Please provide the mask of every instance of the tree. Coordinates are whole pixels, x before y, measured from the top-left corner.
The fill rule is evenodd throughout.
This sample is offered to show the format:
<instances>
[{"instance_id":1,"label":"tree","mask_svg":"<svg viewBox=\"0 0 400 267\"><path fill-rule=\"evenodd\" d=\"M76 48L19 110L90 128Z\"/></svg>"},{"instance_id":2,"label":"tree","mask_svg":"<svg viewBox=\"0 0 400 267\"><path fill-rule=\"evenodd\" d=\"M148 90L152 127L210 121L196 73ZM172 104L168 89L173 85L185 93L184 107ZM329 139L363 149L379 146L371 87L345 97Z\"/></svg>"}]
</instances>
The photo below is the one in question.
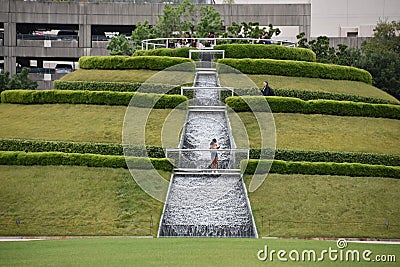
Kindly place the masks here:
<instances>
[{"instance_id":1,"label":"tree","mask_svg":"<svg viewBox=\"0 0 400 267\"><path fill-rule=\"evenodd\" d=\"M373 77L373 84L378 87L386 91L394 96L398 99L400 99L400 21L394 21L390 22L384 21L379 21L376 28L374 30L374 35L372 39L362 44L362 50L364 54L363 59L358 66L370 72Z\"/></svg>"},{"instance_id":2,"label":"tree","mask_svg":"<svg viewBox=\"0 0 400 267\"><path fill-rule=\"evenodd\" d=\"M7 72L1 73L0 74L0 92L4 90L8 89L8 85L10 80L10 73L6 71Z\"/></svg>"},{"instance_id":3,"label":"tree","mask_svg":"<svg viewBox=\"0 0 400 267\"><path fill-rule=\"evenodd\" d=\"M130 56L132 55L134 51L133 47L129 42L124 34L122 34L117 37L112 37L111 41L109 42L107 46L107 50L111 50L110 55L123 55Z\"/></svg>"},{"instance_id":4,"label":"tree","mask_svg":"<svg viewBox=\"0 0 400 267\"><path fill-rule=\"evenodd\" d=\"M151 28L149 24L149 21L146 20L142 25L140 22L136 25L136 27L134 31L132 31L131 39L132 43L133 41L134 49L140 49L142 44L141 42L142 40L154 38L156 36L154 32L154 28Z\"/></svg>"},{"instance_id":5,"label":"tree","mask_svg":"<svg viewBox=\"0 0 400 267\"><path fill-rule=\"evenodd\" d=\"M194 23L196 20L198 10L197 10L195 5L187 0L183 0L179 5L175 7L170 5L165 5L163 11L163 15L158 15L159 20L155 26L155 30L159 38L160 37L165 37L163 38L172 37L176 33L180 36L184 32L188 32L192 30L194 26Z\"/></svg>"},{"instance_id":6,"label":"tree","mask_svg":"<svg viewBox=\"0 0 400 267\"><path fill-rule=\"evenodd\" d=\"M38 86L38 85L37 81L34 81L30 80L28 76L30 69L26 67L23 67L21 73L18 73L14 75L10 78L10 72L0 73L0 92L4 90L15 89L30 89L35 90Z\"/></svg>"},{"instance_id":7,"label":"tree","mask_svg":"<svg viewBox=\"0 0 400 267\"><path fill-rule=\"evenodd\" d=\"M310 43L308 44L310 49L315 52L316 56L318 62L326 63L330 63L334 60L335 56L335 50L334 48L329 46L329 38L325 36L319 36L316 40L312 40L308 42Z\"/></svg>"},{"instance_id":8,"label":"tree","mask_svg":"<svg viewBox=\"0 0 400 267\"><path fill-rule=\"evenodd\" d=\"M207 37L210 32L217 32L221 30L223 26L223 21L221 18L220 13L216 11L214 7L210 6L202 6L200 9L200 20L195 27L196 35L198 37Z\"/></svg>"},{"instance_id":9,"label":"tree","mask_svg":"<svg viewBox=\"0 0 400 267\"><path fill-rule=\"evenodd\" d=\"M38 87L38 83L35 81L30 80L28 76L30 69L26 67L23 67L21 73L18 73L12 76L12 77L9 81L8 85L8 89L12 90L13 89L31 89L33 90L37 88Z\"/></svg>"}]
</instances>

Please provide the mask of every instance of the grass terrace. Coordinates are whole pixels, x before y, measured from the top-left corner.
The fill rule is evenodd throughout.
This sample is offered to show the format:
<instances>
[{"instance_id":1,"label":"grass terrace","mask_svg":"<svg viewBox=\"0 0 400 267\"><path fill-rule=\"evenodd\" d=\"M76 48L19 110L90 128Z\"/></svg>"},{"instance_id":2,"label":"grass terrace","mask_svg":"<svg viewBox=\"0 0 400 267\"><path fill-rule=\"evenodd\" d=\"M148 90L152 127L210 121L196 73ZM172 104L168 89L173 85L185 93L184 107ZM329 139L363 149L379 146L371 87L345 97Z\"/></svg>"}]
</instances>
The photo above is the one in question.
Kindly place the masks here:
<instances>
[{"instance_id":1,"label":"grass terrace","mask_svg":"<svg viewBox=\"0 0 400 267\"><path fill-rule=\"evenodd\" d=\"M71 105L67 104L33 105L0 104L0 120L3 125L0 129L0 138L11 138L45 140L64 141L93 142L122 143L122 129L126 106ZM400 154L400 148L398 136L398 131L400 124L399 120L376 118L330 116L317 114L313 115L282 113L275 113L274 118L276 127L277 147L289 149L311 150L346 151L395 154ZM153 109L147 123L146 144L160 146L162 127L171 110L167 109ZM257 123L250 112L237 113L246 126L250 141L250 147L259 147L259 135L257 131ZM182 111L180 119L173 123L177 123L185 118ZM146 110L137 107L138 114ZM234 130L234 137L239 140L245 137L235 136ZM237 126L233 124L233 129Z\"/></svg>"}]
</instances>

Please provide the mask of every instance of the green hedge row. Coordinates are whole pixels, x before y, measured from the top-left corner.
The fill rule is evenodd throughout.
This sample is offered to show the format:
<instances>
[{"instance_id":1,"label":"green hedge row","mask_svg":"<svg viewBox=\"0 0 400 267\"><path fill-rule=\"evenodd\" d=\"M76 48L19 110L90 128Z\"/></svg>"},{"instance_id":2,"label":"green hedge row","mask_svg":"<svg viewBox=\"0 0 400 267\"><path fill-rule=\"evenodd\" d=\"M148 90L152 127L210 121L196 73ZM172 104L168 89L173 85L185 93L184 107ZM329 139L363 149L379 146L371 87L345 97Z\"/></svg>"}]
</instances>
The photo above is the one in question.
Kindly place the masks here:
<instances>
[{"instance_id":1,"label":"green hedge row","mask_svg":"<svg viewBox=\"0 0 400 267\"><path fill-rule=\"evenodd\" d=\"M224 58L217 61L218 63L225 64L236 69L245 74L263 74L287 76L300 77L321 78L325 79L344 80L361 81L372 85L372 75L367 71L353 67L311 62L267 59L240 59Z\"/></svg>"},{"instance_id":2,"label":"green hedge row","mask_svg":"<svg viewBox=\"0 0 400 267\"><path fill-rule=\"evenodd\" d=\"M187 58L173 57L149 56L84 56L79 58L79 67L83 69L142 69L159 70L163 70L167 68L178 64L185 63L189 63L194 61Z\"/></svg>"},{"instance_id":3,"label":"green hedge row","mask_svg":"<svg viewBox=\"0 0 400 267\"><path fill-rule=\"evenodd\" d=\"M148 50L136 50L133 55L134 56L159 56L176 57L189 58L189 50L197 50L197 48L189 47L182 47L180 48L160 48Z\"/></svg>"},{"instance_id":4,"label":"green hedge row","mask_svg":"<svg viewBox=\"0 0 400 267\"><path fill-rule=\"evenodd\" d=\"M389 104L400 105L400 103L396 101L389 100L371 97L365 97L356 95L339 93L320 91L315 91L296 89L278 88L274 88L275 96L288 97L298 98L304 100L311 100L322 99L343 101L362 102L366 103L379 104ZM260 96L260 88L238 88L234 90L236 96ZM226 94L226 97L231 96Z\"/></svg>"},{"instance_id":5,"label":"green hedge row","mask_svg":"<svg viewBox=\"0 0 400 267\"><path fill-rule=\"evenodd\" d=\"M120 156L124 154L124 147L126 152L131 156L141 157L146 155L151 158L165 158L164 150L160 147L147 145L128 145L123 147L121 144L107 143L76 142L60 141L23 140L16 139L0 139L0 151L14 151L37 152L55 152L89 154L114 155Z\"/></svg>"},{"instance_id":6,"label":"green hedge row","mask_svg":"<svg viewBox=\"0 0 400 267\"><path fill-rule=\"evenodd\" d=\"M121 144L105 143L68 142L64 141L50 141L30 140L8 139L0 139L0 151L14 151L37 152L52 152L101 154L104 155L123 155L123 148ZM359 163L375 165L400 166L400 155L380 154L371 153L349 152L319 151L311 151L280 149L276 149L274 158L277 160L292 161L323 162L338 162ZM153 146L130 145L125 147L125 151L129 151L129 155L139 157L145 156L145 150L149 158L165 158L163 147ZM250 159L259 159L261 150L253 147L250 151Z\"/></svg>"},{"instance_id":7,"label":"green hedge row","mask_svg":"<svg viewBox=\"0 0 400 267\"><path fill-rule=\"evenodd\" d=\"M56 80L54 83L54 89L59 90L74 90L97 91L103 91L126 92L135 92L140 89L140 92L153 93L163 93L168 90L167 94L180 94L180 86L169 85L165 84L153 84L149 83L129 82L111 82L89 81L68 81Z\"/></svg>"},{"instance_id":8,"label":"green hedge row","mask_svg":"<svg viewBox=\"0 0 400 267\"><path fill-rule=\"evenodd\" d=\"M275 96L290 97L298 98L304 100L326 99L331 100L345 101L360 102L378 104L392 104L399 105L399 102L383 99L370 97L366 97L355 95L339 93L319 91L314 91L295 89L290 89L274 88Z\"/></svg>"},{"instance_id":9,"label":"green hedge row","mask_svg":"<svg viewBox=\"0 0 400 267\"><path fill-rule=\"evenodd\" d=\"M17 151L0 151L0 165L22 165L26 166L41 165L60 165L117 168L127 168L126 158L122 156L117 156L90 154L67 153L57 152L47 152L29 153ZM329 175L357 176L364 177L377 177L400 178L400 167L396 166L370 165L366 164L352 163L313 162L287 162L278 160L274 160L270 171L271 173L292 174ZM141 169L145 169L154 168L158 170L172 171L173 167L168 159L162 158L148 158L130 157L128 160L130 166ZM246 165L245 174L254 174L258 163L260 163L260 167L257 173L266 173L269 167L270 161L249 160L242 162L242 166Z\"/></svg>"},{"instance_id":10,"label":"green hedge row","mask_svg":"<svg viewBox=\"0 0 400 267\"><path fill-rule=\"evenodd\" d=\"M278 160L274 160L269 171L270 173L289 174L327 175L345 176L360 177L375 177L396 178L400 178L400 167L396 166L370 165L368 164L352 163L317 162L289 162ZM242 169L247 164L245 171L246 174L255 174L258 163L261 163L256 173L267 173L271 162L266 160L250 160L242 162Z\"/></svg>"},{"instance_id":11,"label":"green hedge row","mask_svg":"<svg viewBox=\"0 0 400 267\"><path fill-rule=\"evenodd\" d=\"M321 114L343 116L383 117L382 118L400 119L400 105L382 104L374 104L358 102L327 100L312 100L306 101L296 98L272 96L274 97L266 97L270 108L272 112L283 113ZM226 98L225 101L228 106L237 112L251 111L248 102L253 109L253 111L265 111L264 108L262 96L235 96Z\"/></svg>"},{"instance_id":12,"label":"green hedge row","mask_svg":"<svg viewBox=\"0 0 400 267\"><path fill-rule=\"evenodd\" d=\"M126 158L122 156L101 155L95 154L64 153L60 152L38 152L36 153L16 151L0 151L0 165L22 165L26 166L39 165L56 165L81 166L96 167L119 168L127 168ZM140 169L148 169L153 167L158 170L172 171L173 167L168 159L162 158L129 157L128 160L131 166Z\"/></svg>"},{"instance_id":13,"label":"green hedge row","mask_svg":"<svg viewBox=\"0 0 400 267\"><path fill-rule=\"evenodd\" d=\"M321 151L309 150L310 151L302 150L276 149L274 158L275 160L292 161L320 162L332 162L341 163L345 162L350 163L358 163L374 165L400 166L400 155L384 154L371 153L351 152L325 151ZM249 154L250 159L259 159L260 155L261 149L257 148L251 148Z\"/></svg>"},{"instance_id":14,"label":"green hedge row","mask_svg":"<svg viewBox=\"0 0 400 267\"><path fill-rule=\"evenodd\" d=\"M161 109L164 108L174 108L188 99L184 96L178 95L162 95L160 99L156 102L156 99L160 97L160 95L149 93L120 92L102 91L85 91L63 90L8 90L1 93L1 103L28 104L52 104L57 103L80 104L111 105L128 105L130 102L132 97L135 96L136 102L141 107L152 107Z\"/></svg>"},{"instance_id":15,"label":"green hedge row","mask_svg":"<svg viewBox=\"0 0 400 267\"><path fill-rule=\"evenodd\" d=\"M225 58L260 58L269 59L286 60L305 61L316 62L316 55L313 51L309 49L301 48L288 47L276 45L250 44L223 44L214 46L213 49L220 50L225 50Z\"/></svg>"}]
</instances>

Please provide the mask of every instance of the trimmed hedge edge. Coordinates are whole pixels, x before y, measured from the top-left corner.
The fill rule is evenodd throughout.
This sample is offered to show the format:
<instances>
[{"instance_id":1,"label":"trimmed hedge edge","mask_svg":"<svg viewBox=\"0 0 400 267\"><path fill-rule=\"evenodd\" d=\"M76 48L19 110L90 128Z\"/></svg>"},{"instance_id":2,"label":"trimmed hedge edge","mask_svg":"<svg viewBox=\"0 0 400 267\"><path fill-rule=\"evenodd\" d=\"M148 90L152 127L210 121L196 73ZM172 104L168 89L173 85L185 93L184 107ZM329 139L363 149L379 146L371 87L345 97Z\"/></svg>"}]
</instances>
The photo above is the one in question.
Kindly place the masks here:
<instances>
[{"instance_id":1,"label":"trimmed hedge edge","mask_svg":"<svg viewBox=\"0 0 400 267\"><path fill-rule=\"evenodd\" d=\"M278 113L292 113L315 114L320 114L342 116L382 117L380 118L400 119L400 105L384 104L374 104L359 102L328 100L321 99L304 101L300 99L288 97L271 96L266 98L270 107L270 111ZM234 96L225 99L225 103L236 112L265 111L262 96ZM247 103L249 103L253 109L252 111Z\"/></svg>"},{"instance_id":2,"label":"trimmed hedge edge","mask_svg":"<svg viewBox=\"0 0 400 267\"><path fill-rule=\"evenodd\" d=\"M289 174L327 175L361 177L372 177L393 178L400 179L400 166L368 165L370 164L351 163L318 162L298 162L288 161L274 160L269 171L270 173ZM256 169L258 164L260 165L257 174L267 173L272 161L264 160L247 160L240 163L243 170L245 165L246 167L244 171L245 174L256 174Z\"/></svg>"},{"instance_id":3,"label":"trimmed hedge edge","mask_svg":"<svg viewBox=\"0 0 400 267\"><path fill-rule=\"evenodd\" d=\"M161 158L165 157L164 151L162 147L156 146L130 145L123 148L122 144L106 143L76 142L60 141L23 140L20 139L0 139L0 151L14 151L37 152L59 152L70 153L112 155L120 156L123 155L124 149L132 156L140 157ZM396 154L382 154L372 153L350 152L303 150L275 149L275 160L294 161L321 162L337 162L360 163L374 165L400 166L400 155ZM250 148L250 159L259 159L261 150L258 148Z\"/></svg>"},{"instance_id":4,"label":"trimmed hedge edge","mask_svg":"<svg viewBox=\"0 0 400 267\"><path fill-rule=\"evenodd\" d=\"M123 156L105 155L93 154L66 153L60 152L32 152L10 151L0 151L0 165L19 165L28 166L39 165L43 166L52 165L82 166L93 167L120 168L127 168L127 161L129 161L129 167L132 168L132 167L140 169L150 169L154 167L156 170L172 171L174 166L165 158L156 158L130 157L126 158Z\"/></svg>"},{"instance_id":5,"label":"trimmed hedge edge","mask_svg":"<svg viewBox=\"0 0 400 267\"><path fill-rule=\"evenodd\" d=\"M252 59L248 58L242 59L225 58L216 60L219 63L224 64L236 69L241 72L247 74L263 74L287 76L298 77L320 78L327 79L360 81L368 84L372 84L372 75L367 71L353 67L329 64L300 61L285 60L263 59Z\"/></svg>"},{"instance_id":6,"label":"trimmed hedge edge","mask_svg":"<svg viewBox=\"0 0 400 267\"><path fill-rule=\"evenodd\" d=\"M152 107L157 109L170 108L174 108L188 100L187 97L180 95L164 95L149 93L121 92L104 91L66 90L6 90L1 93L1 103L26 104L82 104L105 105L119 105L128 106L133 96L135 96L137 106L144 107Z\"/></svg>"}]
</instances>

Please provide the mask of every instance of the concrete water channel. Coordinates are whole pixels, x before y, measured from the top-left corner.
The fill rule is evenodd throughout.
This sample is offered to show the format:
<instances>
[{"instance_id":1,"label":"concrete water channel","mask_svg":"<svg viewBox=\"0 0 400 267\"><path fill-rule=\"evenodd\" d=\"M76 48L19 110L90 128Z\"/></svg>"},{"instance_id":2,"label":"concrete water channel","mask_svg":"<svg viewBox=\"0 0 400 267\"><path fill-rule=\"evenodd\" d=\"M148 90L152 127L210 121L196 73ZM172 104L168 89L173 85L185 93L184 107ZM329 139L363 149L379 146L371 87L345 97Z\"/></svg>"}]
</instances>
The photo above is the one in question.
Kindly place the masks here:
<instances>
[{"instance_id":1,"label":"concrete water channel","mask_svg":"<svg viewBox=\"0 0 400 267\"><path fill-rule=\"evenodd\" d=\"M220 88L217 70L210 68L198 68L194 80L192 105L188 107L187 115L180 141L179 148L167 150L167 156L175 165L175 172L171 179L158 231L158 237L242 237L257 238L258 235L242 175L240 171L240 159L248 159L248 150L236 149L235 143L225 105L220 100L221 92L224 88ZM216 138L221 148L218 150L219 166L218 170L210 169L211 157L209 146L212 138Z\"/></svg>"}]
</instances>

